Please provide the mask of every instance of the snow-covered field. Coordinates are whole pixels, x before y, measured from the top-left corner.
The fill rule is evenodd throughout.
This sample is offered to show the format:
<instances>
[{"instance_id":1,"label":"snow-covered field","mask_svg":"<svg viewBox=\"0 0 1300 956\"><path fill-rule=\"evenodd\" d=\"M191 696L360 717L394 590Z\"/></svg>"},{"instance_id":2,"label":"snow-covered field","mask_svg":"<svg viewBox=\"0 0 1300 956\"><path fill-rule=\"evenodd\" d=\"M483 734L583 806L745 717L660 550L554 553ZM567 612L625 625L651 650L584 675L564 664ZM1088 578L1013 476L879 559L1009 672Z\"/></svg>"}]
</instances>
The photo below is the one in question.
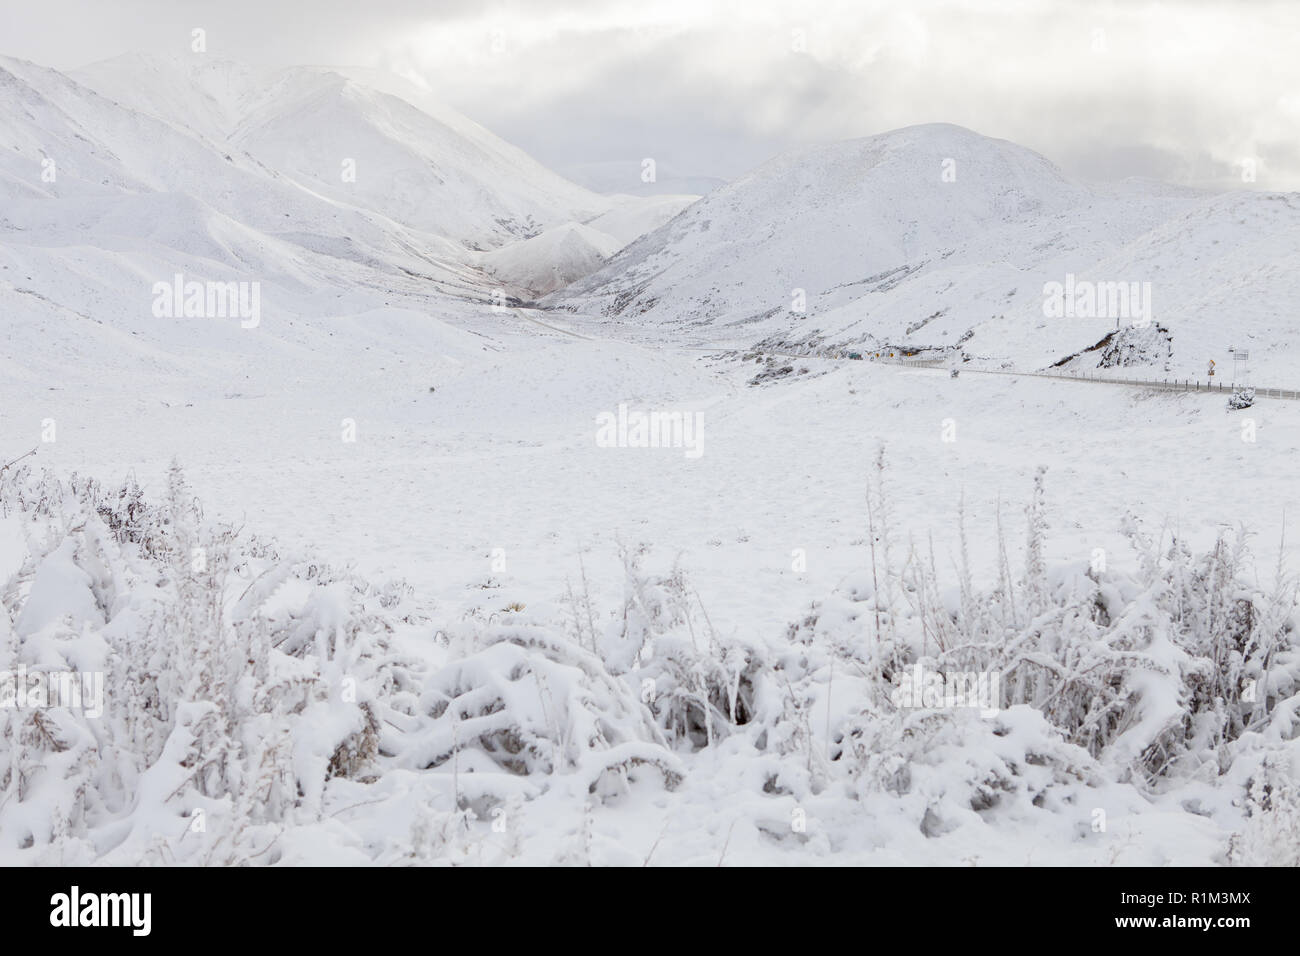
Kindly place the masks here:
<instances>
[{"instance_id":1,"label":"snow-covered field","mask_svg":"<svg viewBox=\"0 0 1300 956\"><path fill-rule=\"evenodd\" d=\"M158 61L115 62L75 78L0 59L0 298L4 319L0 465L38 449L0 474L0 638L8 668L103 673L103 714L68 706L4 708L0 861L28 863L1161 864L1293 863L1300 859L1300 655L1295 636L1294 470L1300 438L1300 403L1268 400L1229 414L1222 397L976 373L976 368L1040 369L1099 341L1114 320L1044 319L1039 291L1049 278L1155 279L1185 311L1155 309L1173 351L1129 355L1141 372L1191 374L1234 342L1257 350L1260 382L1296 388L1296 195L1207 196L1136 183L1108 191L1064 182L1040 156L951 127L926 127L783 160L676 213L687 198L610 199L567 184L476 126L372 77L301 69L271 80L232 67L162 80ZM259 316L159 317L154 286L173 277L261 283ZM954 346L968 328L969 373L827 357L788 358L760 348ZM917 670L992 678L995 714L898 693ZM693 425L666 448L610 447L607 424L625 408ZM831 200L858 187L857 154L877 156L867 185L897 183L911 150L935 158L934 179L867 204ZM951 153L980 184L960 205L937 194L940 161ZM853 295L843 285L921 262L921 268ZM580 281L528 308L554 276ZM807 291L808 313L789 314L793 288ZM58 179L43 182L41 157L58 161ZM357 193L337 172L355 157ZM1239 304L1225 333L1215 310Z\"/></svg>"}]
</instances>

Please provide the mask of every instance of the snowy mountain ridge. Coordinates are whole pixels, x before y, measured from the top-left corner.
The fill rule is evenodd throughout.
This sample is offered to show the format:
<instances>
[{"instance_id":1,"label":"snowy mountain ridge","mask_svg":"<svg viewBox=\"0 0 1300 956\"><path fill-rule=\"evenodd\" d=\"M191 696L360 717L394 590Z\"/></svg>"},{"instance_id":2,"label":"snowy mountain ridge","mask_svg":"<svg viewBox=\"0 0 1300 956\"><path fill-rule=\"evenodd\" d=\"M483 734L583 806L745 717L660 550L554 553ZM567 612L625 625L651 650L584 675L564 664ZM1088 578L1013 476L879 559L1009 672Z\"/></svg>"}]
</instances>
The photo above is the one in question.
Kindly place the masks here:
<instances>
[{"instance_id":1,"label":"snowy mountain ridge","mask_svg":"<svg viewBox=\"0 0 1300 956\"><path fill-rule=\"evenodd\" d=\"M974 359L1030 369L1048 366L1090 347L1133 317L1108 314L1055 319L1045 313L1045 291L1052 282L1150 283L1154 322L1172 337L1172 356L1160 349L1143 361L1179 375L1203 371L1208 357L1224 361L1231 346L1255 346L1265 372L1290 366L1296 356L1295 321L1274 308L1300 291L1300 195L1241 191L1220 195L1138 180L1096 186L1074 181L1043 157L1025 148L943 123L898 130L863 139L793 151L708 195L669 224L628 247L601 269L545 299L545 304L579 313L601 314L651 338L662 335L745 346L761 341L794 349L828 345L864 348L959 349Z\"/></svg>"},{"instance_id":2,"label":"snowy mountain ridge","mask_svg":"<svg viewBox=\"0 0 1300 956\"><path fill-rule=\"evenodd\" d=\"M258 282L270 314L269 333L315 349L322 343L302 326L321 315L360 314L389 306L439 312L450 299L484 303L533 296L594 268L638 233L662 223L693 197L603 197L574 186L401 79L355 70L356 76L402 93L402 98L332 70L308 67L265 72L228 61L189 62L131 55L68 75L13 58L0 59L0 306L19 318L19 329L41 336L30 371L39 374L44 356L59 364L83 352L131 365L161 346L174 369L176 349L195 346L195 326L157 324L150 310L153 286L180 274L201 282ZM205 326L198 334L219 351L250 347L221 326ZM610 232L577 224L611 215Z\"/></svg>"}]
</instances>

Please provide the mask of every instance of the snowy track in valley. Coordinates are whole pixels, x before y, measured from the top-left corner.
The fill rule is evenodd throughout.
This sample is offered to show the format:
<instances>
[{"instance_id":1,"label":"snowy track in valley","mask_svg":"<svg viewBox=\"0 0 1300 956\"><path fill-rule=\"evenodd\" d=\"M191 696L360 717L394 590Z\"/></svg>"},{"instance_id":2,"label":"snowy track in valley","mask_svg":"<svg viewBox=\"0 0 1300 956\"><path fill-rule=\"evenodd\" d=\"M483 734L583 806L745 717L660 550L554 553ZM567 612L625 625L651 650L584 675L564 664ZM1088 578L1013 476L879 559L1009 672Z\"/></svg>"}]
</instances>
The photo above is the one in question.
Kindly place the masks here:
<instances>
[{"instance_id":1,"label":"snowy track in valley","mask_svg":"<svg viewBox=\"0 0 1300 956\"><path fill-rule=\"evenodd\" d=\"M1232 394L1232 384L1220 382L1214 383L1189 379L1176 380L1132 379L1114 378L1089 374L1057 373L978 369L965 369L961 371L989 374L1013 376L1028 376L1071 381L1150 388L1169 391L1188 392L1210 392ZM1300 390L1255 386L1255 398L1275 398L1289 400L1300 400Z\"/></svg>"},{"instance_id":2,"label":"snowy track in valley","mask_svg":"<svg viewBox=\"0 0 1300 956\"><path fill-rule=\"evenodd\" d=\"M1179 392L1232 394L1232 383L1202 381L1193 379L1128 379L1087 373L1043 372L1000 369L963 368L958 369L961 373L1041 378L1074 382L1116 385ZM863 364L886 365L909 368L921 368L941 370L947 368L946 360L868 359ZM1295 401L1300 399L1300 390L1273 387L1253 386L1256 398L1272 398ZM764 350L768 354L802 360L819 359L829 361L846 361L823 355L802 354L780 351ZM725 351L725 347L710 349L698 347L681 347L701 351Z\"/></svg>"}]
</instances>

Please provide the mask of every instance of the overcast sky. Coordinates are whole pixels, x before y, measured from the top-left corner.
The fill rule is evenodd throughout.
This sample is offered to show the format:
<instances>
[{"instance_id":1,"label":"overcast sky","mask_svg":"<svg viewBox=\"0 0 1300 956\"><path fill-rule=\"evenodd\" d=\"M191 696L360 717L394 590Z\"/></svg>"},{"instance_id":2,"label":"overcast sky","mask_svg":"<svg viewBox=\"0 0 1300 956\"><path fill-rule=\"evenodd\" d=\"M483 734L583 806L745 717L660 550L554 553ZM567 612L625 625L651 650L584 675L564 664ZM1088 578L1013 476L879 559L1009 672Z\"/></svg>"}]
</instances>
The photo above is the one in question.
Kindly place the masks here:
<instances>
[{"instance_id":1,"label":"overcast sky","mask_svg":"<svg viewBox=\"0 0 1300 956\"><path fill-rule=\"evenodd\" d=\"M206 29L209 54L267 64L311 63L380 66L422 77L445 101L559 170L651 157L672 174L732 178L791 145L861 136L922 122L953 122L1034 148L1079 177L1105 179L1136 175L1212 187L1300 189L1300 4L1292 0L1207 0L1092 2L1077 0L894 0L801 0L528 0L484 3L465 0L293 0L0 0L0 52L67 70L129 51L188 54L191 29ZM1257 183L1243 183L1242 160L1256 162Z\"/></svg>"}]
</instances>

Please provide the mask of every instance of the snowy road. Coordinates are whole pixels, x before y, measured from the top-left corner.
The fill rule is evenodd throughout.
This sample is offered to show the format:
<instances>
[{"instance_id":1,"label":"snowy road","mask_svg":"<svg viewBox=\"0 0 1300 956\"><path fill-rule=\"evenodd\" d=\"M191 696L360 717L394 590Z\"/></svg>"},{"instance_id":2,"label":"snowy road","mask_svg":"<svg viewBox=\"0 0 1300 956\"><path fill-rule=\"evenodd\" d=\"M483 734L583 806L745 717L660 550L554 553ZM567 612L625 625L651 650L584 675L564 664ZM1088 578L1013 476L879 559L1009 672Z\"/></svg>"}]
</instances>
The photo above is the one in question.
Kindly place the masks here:
<instances>
[{"instance_id":1,"label":"snowy road","mask_svg":"<svg viewBox=\"0 0 1300 956\"><path fill-rule=\"evenodd\" d=\"M1192 379L1162 379L1122 378L1092 373L1025 371L1019 370L972 368L964 365L958 367L961 374L999 375L1015 378L1031 377L1093 384L1114 385L1179 392L1232 394L1232 383L1199 381ZM889 365L910 368L925 368L948 371L951 367L946 360L882 360L862 360L870 365ZM1253 386L1256 398L1274 398L1293 401L1300 400L1300 390L1261 386ZM801 360L852 361L798 353L763 349L763 353ZM723 351L722 347L714 348L680 346L684 350L707 351Z\"/></svg>"}]
</instances>

